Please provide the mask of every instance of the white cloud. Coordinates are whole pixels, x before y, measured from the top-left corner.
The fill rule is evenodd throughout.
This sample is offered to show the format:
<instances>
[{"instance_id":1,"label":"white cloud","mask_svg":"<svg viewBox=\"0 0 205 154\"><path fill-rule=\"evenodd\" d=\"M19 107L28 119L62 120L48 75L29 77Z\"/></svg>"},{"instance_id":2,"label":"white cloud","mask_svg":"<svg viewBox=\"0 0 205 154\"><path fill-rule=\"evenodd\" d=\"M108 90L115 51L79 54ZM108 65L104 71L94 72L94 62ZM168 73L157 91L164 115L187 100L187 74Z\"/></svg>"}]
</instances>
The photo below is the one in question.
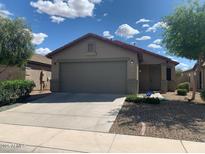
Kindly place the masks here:
<instances>
[{"instance_id":1,"label":"white cloud","mask_svg":"<svg viewBox=\"0 0 205 154\"><path fill-rule=\"evenodd\" d=\"M149 40L152 38L149 36L143 36L139 38L136 38L136 40L140 41Z\"/></svg>"},{"instance_id":2,"label":"white cloud","mask_svg":"<svg viewBox=\"0 0 205 154\"><path fill-rule=\"evenodd\" d=\"M183 63L179 63L176 68L179 68L183 70L184 71L189 70L187 69L192 69L190 68L192 67L187 64Z\"/></svg>"},{"instance_id":3,"label":"white cloud","mask_svg":"<svg viewBox=\"0 0 205 154\"><path fill-rule=\"evenodd\" d=\"M103 34L103 36L109 39L113 39L114 37L115 36L111 35L109 31L104 31Z\"/></svg>"},{"instance_id":4,"label":"white cloud","mask_svg":"<svg viewBox=\"0 0 205 154\"><path fill-rule=\"evenodd\" d=\"M91 2L97 4L101 3L102 0L88 0Z\"/></svg>"},{"instance_id":5,"label":"white cloud","mask_svg":"<svg viewBox=\"0 0 205 154\"><path fill-rule=\"evenodd\" d=\"M152 42L155 44L160 45L162 41L161 39L156 39L156 40Z\"/></svg>"},{"instance_id":6,"label":"white cloud","mask_svg":"<svg viewBox=\"0 0 205 154\"><path fill-rule=\"evenodd\" d=\"M7 10L6 9L4 5L0 3L0 16L4 18L9 18L7 17L14 15L12 13Z\"/></svg>"},{"instance_id":7,"label":"white cloud","mask_svg":"<svg viewBox=\"0 0 205 154\"><path fill-rule=\"evenodd\" d=\"M153 44L149 44L148 47L151 48L156 49L160 49L163 48L159 45L155 44L151 43Z\"/></svg>"},{"instance_id":8,"label":"white cloud","mask_svg":"<svg viewBox=\"0 0 205 154\"><path fill-rule=\"evenodd\" d=\"M178 61L175 57L171 56L168 55L167 57L174 61L178 62ZM165 52L165 54L166 54L166 53Z\"/></svg>"},{"instance_id":9,"label":"white cloud","mask_svg":"<svg viewBox=\"0 0 205 154\"><path fill-rule=\"evenodd\" d=\"M38 45L42 44L45 39L46 38L49 36L43 33L33 33L33 38L32 42L34 45Z\"/></svg>"},{"instance_id":10,"label":"white cloud","mask_svg":"<svg viewBox=\"0 0 205 154\"><path fill-rule=\"evenodd\" d=\"M52 16L50 17L52 22L60 24L58 23L60 23L64 21L66 19L61 17L56 16Z\"/></svg>"},{"instance_id":11,"label":"white cloud","mask_svg":"<svg viewBox=\"0 0 205 154\"><path fill-rule=\"evenodd\" d=\"M167 28L168 27L166 23L164 22L159 22L155 23L152 27L150 27L145 31L148 32L155 32L158 30L156 29L163 28Z\"/></svg>"},{"instance_id":12,"label":"white cloud","mask_svg":"<svg viewBox=\"0 0 205 154\"><path fill-rule=\"evenodd\" d=\"M139 20L136 22L136 24L141 23L147 23L151 21L148 19L143 18Z\"/></svg>"},{"instance_id":13,"label":"white cloud","mask_svg":"<svg viewBox=\"0 0 205 154\"><path fill-rule=\"evenodd\" d=\"M100 0L53 0L55 1L47 0L37 0L37 2L30 2L30 5L35 8L36 8L38 12L45 13L51 16L56 16L61 17L75 19L73 18L84 17L93 16L93 12L95 8L95 5L100 3L102 1Z\"/></svg>"},{"instance_id":14,"label":"white cloud","mask_svg":"<svg viewBox=\"0 0 205 154\"><path fill-rule=\"evenodd\" d=\"M127 38L128 39L129 38L133 38L134 36L135 35L140 33L138 30L133 28L127 24L124 24L120 25L115 33L116 35Z\"/></svg>"},{"instance_id":15,"label":"white cloud","mask_svg":"<svg viewBox=\"0 0 205 154\"><path fill-rule=\"evenodd\" d=\"M108 16L108 13L104 13L103 15L104 17Z\"/></svg>"},{"instance_id":16,"label":"white cloud","mask_svg":"<svg viewBox=\"0 0 205 154\"><path fill-rule=\"evenodd\" d=\"M45 55L51 52L52 51L48 48L39 48L34 51L38 54Z\"/></svg>"},{"instance_id":17,"label":"white cloud","mask_svg":"<svg viewBox=\"0 0 205 154\"><path fill-rule=\"evenodd\" d=\"M150 25L148 24L143 24L142 27L145 28L150 27Z\"/></svg>"}]
</instances>

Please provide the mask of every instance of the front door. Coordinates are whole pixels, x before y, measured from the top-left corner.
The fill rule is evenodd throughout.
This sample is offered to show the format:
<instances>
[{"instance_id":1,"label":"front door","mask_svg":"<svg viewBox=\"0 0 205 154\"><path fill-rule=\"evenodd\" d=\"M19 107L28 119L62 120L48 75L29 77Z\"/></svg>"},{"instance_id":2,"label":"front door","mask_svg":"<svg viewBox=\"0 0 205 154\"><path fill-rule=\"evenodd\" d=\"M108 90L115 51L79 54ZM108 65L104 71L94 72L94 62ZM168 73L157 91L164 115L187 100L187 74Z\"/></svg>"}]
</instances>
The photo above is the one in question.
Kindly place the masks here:
<instances>
[{"instance_id":1,"label":"front door","mask_svg":"<svg viewBox=\"0 0 205 154\"><path fill-rule=\"evenodd\" d=\"M140 65L139 80L139 84L140 92L144 92L142 93L149 91L147 90L159 91L161 87L161 69L160 65Z\"/></svg>"},{"instance_id":2,"label":"front door","mask_svg":"<svg viewBox=\"0 0 205 154\"><path fill-rule=\"evenodd\" d=\"M151 65L150 68L150 89L154 91L159 91L161 87L161 69L160 65Z\"/></svg>"}]
</instances>

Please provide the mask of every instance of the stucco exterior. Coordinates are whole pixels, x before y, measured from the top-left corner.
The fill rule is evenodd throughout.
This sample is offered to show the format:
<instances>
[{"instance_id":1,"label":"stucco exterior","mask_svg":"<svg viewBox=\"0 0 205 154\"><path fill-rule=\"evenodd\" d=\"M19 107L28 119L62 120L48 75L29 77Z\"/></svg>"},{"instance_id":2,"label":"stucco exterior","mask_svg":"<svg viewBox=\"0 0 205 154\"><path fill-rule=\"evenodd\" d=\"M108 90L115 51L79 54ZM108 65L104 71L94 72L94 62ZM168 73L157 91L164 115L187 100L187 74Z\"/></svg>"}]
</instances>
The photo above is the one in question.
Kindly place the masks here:
<instances>
[{"instance_id":1,"label":"stucco exterior","mask_svg":"<svg viewBox=\"0 0 205 154\"><path fill-rule=\"evenodd\" d=\"M21 79L25 79L25 70L23 68L15 67L17 66L13 67L9 66L10 67L7 67L5 71L3 71L0 75L0 80L8 80ZM4 70L6 66L0 65L0 71Z\"/></svg>"},{"instance_id":2,"label":"stucco exterior","mask_svg":"<svg viewBox=\"0 0 205 154\"><path fill-rule=\"evenodd\" d=\"M41 91L40 86L40 74L42 70L45 76L45 86L43 90L50 90L50 86L51 72L51 67L37 64L27 64L27 66L25 70L25 79L28 80L34 81L35 85L36 85L33 90L39 91L40 89Z\"/></svg>"},{"instance_id":3,"label":"stucco exterior","mask_svg":"<svg viewBox=\"0 0 205 154\"><path fill-rule=\"evenodd\" d=\"M205 88L205 67L203 66L201 70L199 72L195 73L194 73L193 69L192 69L182 72L181 76L178 78L177 79L177 83L180 84L178 83L188 82L190 83L190 87L192 90L192 85L191 83L193 79L192 80L193 76L194 75L195 75L197 80L196 82L197 90L199 90L200 92L200 90Z\"/></svg>"},{"instance_id":4,"label":"stucco exterior","mask_svg":"<svg viewBox=\"0 0 205 154\"><path fill-rule=\"evenodd\" d=\"M158 84L153 86L156 87L161 87L159 88L155 88L150 90L158 90L164 93L168 91L174 91L176 88L175 70L175 66L176 64L171 61L168 61L168 60L145 53L143 53L143 61L140 63L140 67L143 67L142 70L139 71L142 72L144 67L145 70L147 72L141 75L140 74L142 81L139 82L144 82L143 85L145 85L144 89L146 89L151 86L148 84L151 77L151 81L153 78L153 84ZM171 70L171 80L167 80L167 68L170 68Z\"/></svg>"},{"instance_id":5,"label":"stucco exterior","mask_svg":"<svg viewBox=\"0 0 205 154\"><path fill-rule=\"evenodd\" d=\"M57 92L61 91L60 83L64 82L61 81L60 74L62 73L60 68L61 64L66 63L71 63L76 62L81 63L88 62L106 62L125 61L127 70L126 75L127 75L126 80L126 93L139 93L140 83L140 78L147 79L147 82L150 78L147 76L152 76L155 81L154 81L156 89L161 92L165 92L169 90L171 91L175 90L175 67L176 63L167 58L163 58L162 56L153 55L146 52L144 53L142 52L140 56L137 52L130 51L132 48L136 48L134 46L130 49L122 48L122 46L110 43L108 43L102 39L98 39L99 35L97 38L88 35L86 38L78 41L73 45L60 48L60 51L49 54L48 57L52 58L52 71L51 90ZM142 75L140 75L140 72L145 71L142 66L147 66L151 67L156 68L155 71L150 72L148 71ZM167 81L166 73L168 67L172 72L172 76L170 81ZM88 44L94 44L96 48L95 52L88 52ZM143 90L150 90L150 85L146 85L148 86ZM141 55L144 58L141 61ZM76 76L77 78L81 78L81 76ZM146 82L146 80L143 81Z\"/></svg>"},{"instance_id":6,"label":"stucco exterior","mask_svg":"<svg viewBox=\"0 0 205 154\"><path fill-rule=\"evenodd\" d=\"M138 91L138 69L139 67L138 58L137 54L134 53L127 50L127 51L119 47L114 46L109 44L106 44L102 41L98 40L94 38L90 38L85 40L70 48L66 49L58 54L54 55L52 58L52 74L51 87L52 91L60 91L60 76L59 78L60 70L60 65L61 63L70 62L85 62L98 61L102 62L109 61L126 61L127 67L127 93L137 93ZM94 53L90 53L87 51L87 47L89 43L94 43L96 46L96 52Z\"/></svg>"},{"instance_id":7,"label":"stucco exterior","mask_svg":"<svg viewBox=\"0 0 205 154\"><path fill-rule=\"evenodd\" d=\"M20 79L25 80L23 79L34 81L35 85L36 85L33 90L40 90L40 72L43 71L43 74L44 72L46 78L44 90L50 90L51 69L51 60L45 57L45 56L34 54L31 59L29 59L25 67L23 67L9 66L5 71L0 74L0 80L15 80ZM0 71L4 69L6 67L1 65L0 66Z\"/></svg>"}]
</instances>

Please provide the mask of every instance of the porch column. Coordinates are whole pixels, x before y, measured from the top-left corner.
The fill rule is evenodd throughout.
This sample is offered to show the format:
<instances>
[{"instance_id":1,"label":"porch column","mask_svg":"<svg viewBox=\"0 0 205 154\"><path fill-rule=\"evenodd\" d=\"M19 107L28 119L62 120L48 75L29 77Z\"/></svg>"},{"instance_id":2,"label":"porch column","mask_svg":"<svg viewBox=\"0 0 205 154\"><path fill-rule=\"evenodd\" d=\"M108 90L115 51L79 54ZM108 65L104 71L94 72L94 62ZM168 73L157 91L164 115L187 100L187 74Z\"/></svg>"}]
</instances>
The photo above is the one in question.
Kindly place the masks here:
<instances>
[{"instance_id":1,"label":"porch column","mask_svg":"<svg viewBox=\"0 0 205 154\"><path fill-rule=\"evenodd\" d=\"M167 65L164 63L162 64L161 65L161 93L166 93L167 91L167 80L166 76L167 72L166 74L167 69Z\"/></svg>"}]
</instances>

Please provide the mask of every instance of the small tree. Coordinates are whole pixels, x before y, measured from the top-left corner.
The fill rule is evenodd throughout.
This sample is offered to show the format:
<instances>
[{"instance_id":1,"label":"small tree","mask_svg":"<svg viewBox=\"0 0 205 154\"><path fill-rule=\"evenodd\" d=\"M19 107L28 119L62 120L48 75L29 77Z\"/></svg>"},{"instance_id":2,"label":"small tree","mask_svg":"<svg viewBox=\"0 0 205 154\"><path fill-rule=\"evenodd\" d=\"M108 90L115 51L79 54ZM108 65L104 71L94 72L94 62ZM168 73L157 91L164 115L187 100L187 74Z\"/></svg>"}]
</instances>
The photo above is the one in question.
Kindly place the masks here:
<instances>
[{"instance_id":1,"label":"small tree","mask_svg":"<svg viewBox=\"0 0 205 154\"><path fill-rule=\"evenodd\" d=\"M8 66L19 66L19 67L25 64L28 58L30 58L34 51L34 47L32 43L31 44L32 36L32 35L29 29L28 31L28 27L23 19L16 19L12 20L12 19L0 17L0 64L5 66L1 71L0 69L0 74L5 71Z\"/></svg>"},{"instance_id":2,"label":"small tree","mask_svg":"<svg viewBox=\"0 0 205 154\"><path fill-rule=\"evenodd\" d=\"M189 1L189 3L184 5L177 8L174 13L164 18L164 20L167 24L167 28L164 29L163 39L163 43L168 50L169 53L174 55L177 56L187 58L191 60L197 60L197 64L195 68L194 66L194 71L192 79L193 91L192 98L189 100L194 100L195 98L196 86L196 75L200 70L202 66L202 65L205 61L205 4L201 5L198 1Z\"/></svg>"}]
</instances>

